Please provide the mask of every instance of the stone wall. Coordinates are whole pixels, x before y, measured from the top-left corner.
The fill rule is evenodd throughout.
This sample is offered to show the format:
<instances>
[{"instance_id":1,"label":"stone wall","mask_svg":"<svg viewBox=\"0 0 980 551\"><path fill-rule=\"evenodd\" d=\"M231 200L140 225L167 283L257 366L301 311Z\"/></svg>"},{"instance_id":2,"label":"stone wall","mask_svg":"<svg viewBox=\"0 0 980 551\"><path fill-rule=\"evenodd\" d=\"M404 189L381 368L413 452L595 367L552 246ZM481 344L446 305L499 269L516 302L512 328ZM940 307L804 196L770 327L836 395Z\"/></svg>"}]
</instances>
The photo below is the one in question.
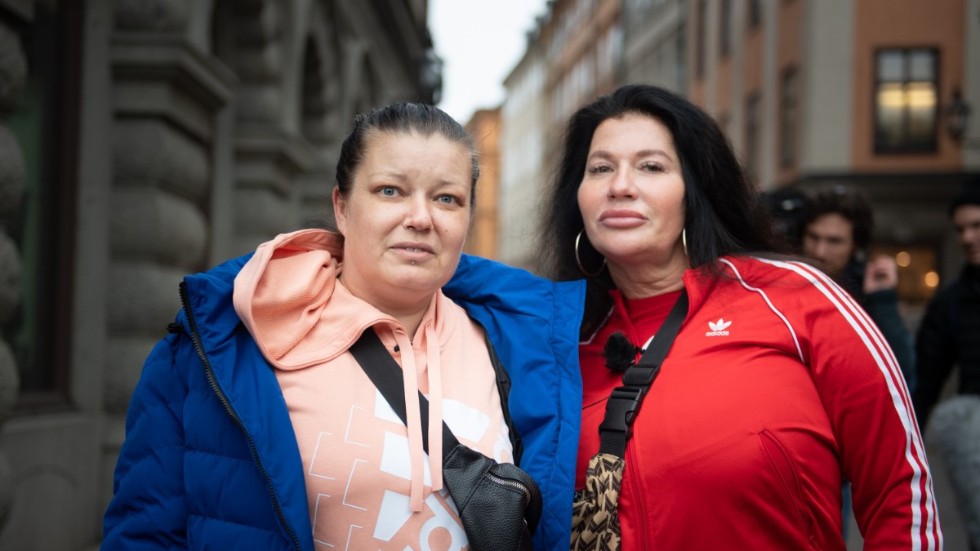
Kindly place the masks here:
<instances>
[{"instance_id":1,"label":"stone wall","mask_svg":"<svg viewBox=\"0 0 980 551\"><path fill-rule=\"evenodd\" d=\"M99 545L103 510L111 498L114 465L125 436L125 414L145 357L179 309L178 284L183 276L247 252L281 232L330 223L333 168L339 146L356 113L386 101L431 100L434 92L422 82L420 63L431 56L423 4L342 2L333 0L85 0L51 0L79 33L65 71L78 75L77 94L82 103L63 120L78 165L68 170L73 199L66 243L51 251L68 264L67 304L56 304L69 334L45 345L65 351L67 380L54 407L25 409L11 416L18 394L18 370L9 344L0 338L0 549L89 549ZM0 0L0 328L10 324L20 304L22 259L9 229L25 199L25 156L7 122L22 96L31 72L18 32L31 29L35 0ZM50 518L60 519L58 530L51 529Z\"/></svg>"}]
</instances>

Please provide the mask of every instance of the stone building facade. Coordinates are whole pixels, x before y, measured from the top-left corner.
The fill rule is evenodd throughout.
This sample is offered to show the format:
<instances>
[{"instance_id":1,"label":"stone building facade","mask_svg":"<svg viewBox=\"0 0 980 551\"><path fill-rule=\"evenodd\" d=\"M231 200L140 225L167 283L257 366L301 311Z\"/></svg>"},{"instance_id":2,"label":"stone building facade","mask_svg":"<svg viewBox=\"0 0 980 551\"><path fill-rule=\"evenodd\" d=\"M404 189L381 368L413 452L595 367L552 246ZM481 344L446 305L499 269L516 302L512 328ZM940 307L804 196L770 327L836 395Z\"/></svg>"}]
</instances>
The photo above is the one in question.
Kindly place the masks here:
<instances>
[{"instance_id":1,"label":"stone building facade","mask_svg":"<svg viewBox=\"0 0 980 551\"><path fill-rule=\"evenodd\" d=\"M112 471L124 434L125 411L144 358L179 308L177 286L181 276L246 252L279 232L328 223L335 156L354 114L394 100L438 101L441 75L428 30L426 0L344 2L337 0L0 0L0 521L0 549L65 550L95 548L101 538L101 516L112 492Z\"/></svg>"}]
</instances>

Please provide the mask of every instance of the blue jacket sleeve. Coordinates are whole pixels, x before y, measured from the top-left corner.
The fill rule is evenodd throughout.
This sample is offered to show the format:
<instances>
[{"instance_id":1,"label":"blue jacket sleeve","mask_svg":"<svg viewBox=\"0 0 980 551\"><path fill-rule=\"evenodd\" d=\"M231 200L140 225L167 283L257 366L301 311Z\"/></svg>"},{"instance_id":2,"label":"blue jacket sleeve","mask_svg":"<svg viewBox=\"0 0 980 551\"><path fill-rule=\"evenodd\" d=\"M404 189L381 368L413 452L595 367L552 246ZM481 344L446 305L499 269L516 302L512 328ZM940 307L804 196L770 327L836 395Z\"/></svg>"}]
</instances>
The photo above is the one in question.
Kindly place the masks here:
<instances>
[{"instance_id":1,"label":"blue jacket sleeve","mask_svg":"<svg viewBox=\"0 0 980 551\"><path fill-rule=\"evenodd\" d=\"M126 438L120 452L114 475L114 495L105 514L102 550L157 549L186 549L187 506L183 490L183 441L182 405L187 392L187 382L176 367L177 349L181 341L187 342L188 338L170 335L155 346L145 362L140 380L131 398L126 421Z\"/></svg>"},{"instance_id":2,"label":"blue jacket sleeve","mask_svg":"<svg viewBox=\"0 0 980 551\"><path fill-rule=\"evenodd\" d=\"M583 311L585 286L583 282L555 282L491 260L464 255L453 279L444 289L445 294L464 307L471 316L483 325L512 381L509 402L511 416L525 448L520 465L535 479L541 490L543 501L542 520L534 535L535 549L568 550L581 410L581 376L578 364L578 335Z\"/></svg>"}]
</instances>

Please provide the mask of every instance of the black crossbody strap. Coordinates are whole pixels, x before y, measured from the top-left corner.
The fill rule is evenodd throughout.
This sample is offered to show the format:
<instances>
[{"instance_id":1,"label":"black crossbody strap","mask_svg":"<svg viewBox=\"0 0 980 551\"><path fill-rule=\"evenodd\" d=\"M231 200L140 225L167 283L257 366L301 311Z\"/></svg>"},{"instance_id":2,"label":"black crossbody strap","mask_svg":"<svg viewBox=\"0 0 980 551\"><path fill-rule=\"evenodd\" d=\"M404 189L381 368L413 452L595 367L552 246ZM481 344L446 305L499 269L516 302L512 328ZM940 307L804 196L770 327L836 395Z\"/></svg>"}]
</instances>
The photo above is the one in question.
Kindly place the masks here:
<instances>
[{"instance_id":1,"label":"black crossbody strap","mask_svg":"<svg viewBox=\"0 0 980 551\"><path fill-rule=\"evenodd\" d=\"M370 328L364 331L356 343L349 350L398 416L407 424L406 406L402 370L389 353L374 330ZM428 427L429 407L428 401L423 394L418 392L422 430L423 448L429 454L427 425ZM457 446L459 442L444 421L442 425L443 433L443 457Z\"/></svg>"},{"instance_id":2,"label":"black crossbody strap","mask_svg":"<svg viewBox=\"0 0 980 551\"><path fill-rule=\"evenodd\" d=\"M628 368L622 377L623 385L615 388L612 392L606 406L605 417L599 428L600 436L600 453L612 454L618 457L625 457L626 444L632 434L632 426L645 395L656 378L673 342L686 316L688 308L688 299L686 290L682 290L675 304L647 349L636 364Z\"/></svg>"}]
</instances>

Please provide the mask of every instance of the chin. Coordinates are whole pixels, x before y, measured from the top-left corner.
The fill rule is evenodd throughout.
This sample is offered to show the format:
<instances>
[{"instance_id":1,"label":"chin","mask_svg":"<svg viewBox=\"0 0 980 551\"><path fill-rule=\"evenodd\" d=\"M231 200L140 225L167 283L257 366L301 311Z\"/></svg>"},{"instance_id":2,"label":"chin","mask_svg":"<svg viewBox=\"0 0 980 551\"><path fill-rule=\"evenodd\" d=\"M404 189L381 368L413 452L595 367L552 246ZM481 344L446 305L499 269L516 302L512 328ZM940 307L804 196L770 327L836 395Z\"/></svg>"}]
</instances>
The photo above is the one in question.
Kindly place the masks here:
<instances>
[{"instance_id":1,"label":"chin","mask_svg":"<svg viewBox=\"0 0 980 551\"><path fill-rule=\"evenodd\" d=\"M427 269L415 266L412 266L402 270L392 276L390 280L394 286L403 289L421 292L434 293L440 289L450 279L451 275L439 274Z\"/></svg>"}]
</instances>

